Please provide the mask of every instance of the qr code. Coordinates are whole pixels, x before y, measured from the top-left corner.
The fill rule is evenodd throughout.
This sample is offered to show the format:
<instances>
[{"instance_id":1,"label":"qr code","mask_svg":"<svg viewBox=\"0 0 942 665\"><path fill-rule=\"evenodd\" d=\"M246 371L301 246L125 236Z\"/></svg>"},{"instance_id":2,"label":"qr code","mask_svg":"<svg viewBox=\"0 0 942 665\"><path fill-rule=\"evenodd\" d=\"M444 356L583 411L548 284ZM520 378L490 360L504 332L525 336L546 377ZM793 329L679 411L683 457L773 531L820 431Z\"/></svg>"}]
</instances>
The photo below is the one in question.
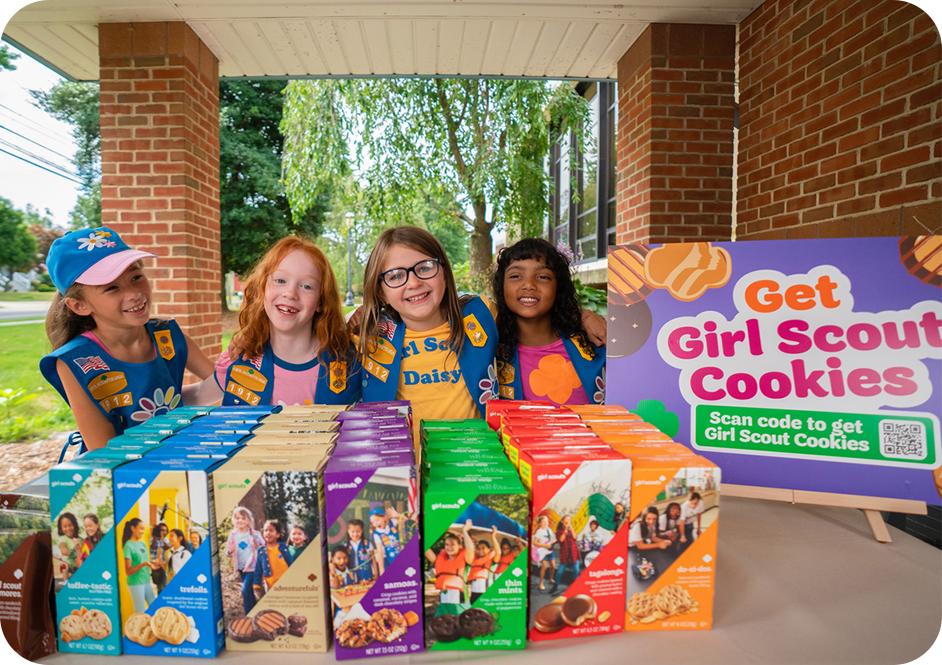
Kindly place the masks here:
<instances>
[{"instance_id":1,"label":"qr code","mask_svg":"<svg viewBox=\"0 0 942 665\"><path fill-rule=\"evenodd\" d=\"M927 445L925 425L921 422L915 421L889 420L880 420L880 448L883 456L888 457L915 459L924 459L927 455Z\"/></svg>"}]
</instances>

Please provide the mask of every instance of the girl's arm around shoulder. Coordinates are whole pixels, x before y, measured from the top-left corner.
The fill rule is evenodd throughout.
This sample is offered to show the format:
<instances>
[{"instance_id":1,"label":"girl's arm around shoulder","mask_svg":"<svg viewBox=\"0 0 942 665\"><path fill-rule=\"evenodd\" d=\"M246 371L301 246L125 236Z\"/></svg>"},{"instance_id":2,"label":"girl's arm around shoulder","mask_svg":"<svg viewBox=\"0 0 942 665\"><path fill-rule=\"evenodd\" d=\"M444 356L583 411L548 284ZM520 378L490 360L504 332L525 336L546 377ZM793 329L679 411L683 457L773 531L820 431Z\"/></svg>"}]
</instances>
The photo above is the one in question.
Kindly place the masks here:
<instances>
[{"instance_id":1,"label":"girl's arm around shoulder","mask_svg":"<svg viewBox=\"0 0 942 665\"><path fill-rule=\"evenodd\" d=\"M56 369L65 391L79 431L84 439L86 447L90 450L104 447L111 438L115 437L116 433L112 425L96 406L66 365L62 360L57 360Z\"/></svg>"},{"instance_id":2,"label":"girl's arm around shoulder","mask_svg":"<svg viewBox=\"0 0 942 665\"><path fill-rule=\"evenodd\" d=\"M582 325L590 341L596 346L602 346L606 343L607 327L605 318L590 310L584 309L581 312Z\"/></svg>"},{"instance_id":3,"label":"girl's arm around shoulder","mask_svg":"<svg viewBox=\"0 0 942 665\"><path fill-rule=\"evenodd\" d=\"M229 354L224 351L218 358L215 367L210 362L210 371L204 375L197 374L202 380L198 382L184 386L182 390L184 405L208 405L217 403L223 396L223 391L219 384L215 370L221 368L225 369L231 362ZM199 349L191 340L187 338L188 346ZM197 351L208 364L209 362L201 351Z\"/></svg>"}]
</instances>

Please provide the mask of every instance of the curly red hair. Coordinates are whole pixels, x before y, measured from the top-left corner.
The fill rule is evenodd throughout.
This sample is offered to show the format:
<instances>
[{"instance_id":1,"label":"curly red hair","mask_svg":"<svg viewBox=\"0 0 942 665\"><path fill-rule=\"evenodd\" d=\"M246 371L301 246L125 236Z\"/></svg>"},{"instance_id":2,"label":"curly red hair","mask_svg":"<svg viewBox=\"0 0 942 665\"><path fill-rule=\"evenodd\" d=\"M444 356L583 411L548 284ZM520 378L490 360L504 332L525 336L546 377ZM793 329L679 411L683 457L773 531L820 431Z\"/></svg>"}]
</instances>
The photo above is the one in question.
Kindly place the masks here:
<instances>
[{"instance_id":1,"label":"curly red hair","mask_svg":"<svg viewBox=\"0 0 942 665\"><path fill-rule=\"evenodd\" d=\"M349 353L350 338L345 324L337 282L332 269L322 250L309 239L292 234L278 241L257 263L244 284L244 297L239 316L240 329L233 337L233 346L248 356L259 356L270 338L270 323L264 308L265 287L271 275L286 256L296 250L303 251L310 257L321 276L319 304L320 310L312 322L314 334L319 344L319 355L323 358L328 351L336 357L345 358Z\"/></svg>"}]
</instances>

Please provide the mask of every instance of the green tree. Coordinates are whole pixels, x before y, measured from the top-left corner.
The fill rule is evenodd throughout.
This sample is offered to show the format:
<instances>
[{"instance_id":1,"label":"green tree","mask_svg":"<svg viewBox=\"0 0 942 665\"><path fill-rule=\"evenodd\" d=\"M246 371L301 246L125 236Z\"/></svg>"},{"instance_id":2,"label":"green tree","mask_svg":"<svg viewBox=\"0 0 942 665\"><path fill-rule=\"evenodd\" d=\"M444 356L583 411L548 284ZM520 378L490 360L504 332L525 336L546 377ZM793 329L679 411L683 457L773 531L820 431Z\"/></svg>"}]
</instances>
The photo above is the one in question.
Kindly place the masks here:
<instances>
[{"instance_id":1,"label":"green tree","mask_svg":"<svg viewBox=\"0 0 942 665\"><path fill-rule=\"evenodd\" d=\"M79 197L69 215L72 229L99 226L101 223L101 198L100 179L101 175L100 152L99 85L94 82L61 81L47 91L32 90L31 94L37 106L55 118L71 125L73 138L76 144L76 152L72 160L81 183Z\"/></svg>"},{"instance_id":2,"label":"green tree","mask_svg":"<svg viewBox=\"0 0 942 665\"><path fill-rule=\"evenodd\" d=\"M293 216L281 180L282 138L279 130L282 114L284 81L223 81L220 86L221 115L220 119L221 225L223 270L245 274L274 242L289 232L313 236L319 235L330 198L328 191L320 192L305 210Z\"/></svg>"},{"instance_id":3,"label":"green tree","mask_svg":"<svg viewBox=\"0 0 942 665\"><path fill-rule=\"evenodd\" d=\"M385 79L377 80L294 81L288 84L282 130L285 140L283 168L288 197L295 212L307 210L320 194L353 172L363 182L368 216L394 225L403 219L414 223L417 203L441 196L453 202L441 218L444 223L462 222L458 228L469 235L470 272L481 276L491 264L491 230L501 226L517 234L539 233L548 203L548 185L545 164L552 121L579 128L584 127L588 107L569 85L551 86L548 82L498 79Z\"/></svg>"},{"instance_id":4,"label":"green tree","mask_svg":"<svg viewBox=\"0 0 942 665\"><path fill-rule=\"evenodd\" d=\"M12 71L17 67L13 63L19 56L19 54L13 52L6 45L0 44L0 70L5 70Z\"/></svg>"},{"instance_id":5,"label":"green tree","mask_svg":"<svg viewBox=\"0 0 942 665\"><path fill-rule=\"evenodd\" d=\"M0 237L4 237L4 242L0 244L0 268L8 275L14 272L30 269L36 264L36 241L27 228L22 211L16 209L8 199L0 197Z\"/></svg>"}]
</instances>

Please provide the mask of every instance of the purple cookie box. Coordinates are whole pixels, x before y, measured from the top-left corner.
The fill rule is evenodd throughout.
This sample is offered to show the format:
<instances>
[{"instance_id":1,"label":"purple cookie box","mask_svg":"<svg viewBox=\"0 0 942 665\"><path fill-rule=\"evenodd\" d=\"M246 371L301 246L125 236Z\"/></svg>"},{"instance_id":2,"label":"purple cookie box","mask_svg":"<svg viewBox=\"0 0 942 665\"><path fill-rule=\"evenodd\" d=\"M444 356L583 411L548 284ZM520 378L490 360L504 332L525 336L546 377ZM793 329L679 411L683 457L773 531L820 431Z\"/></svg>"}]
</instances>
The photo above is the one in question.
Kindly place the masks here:
<instances>
[{"instance_id":1,"label":"purple cookie box","mask_svg":"<svg viewBox=\"0 0 942 665\"><path fill-rule=\"evenodd\" d=\"M402 637L389 643L374 641L362 648L345 648L335 640L335 655L338 660L394 655L406 655L424 651L423 595L422 565L418 529L363 597L359 604L366 613L371 615L382 608L395 609L404 615L408 612L414 612L419 622L410 627ZM416 483L415 459L411 449L380 454L363 453L350 455L339 454L339 445L324 470L325 508L327 530L344 517L344 513L356 498L369 494L368 489L374 476L386 476L397 473L414 488ZM414 506L417 512L418 501L414 498Z\"/></svg>"}]
</instances>

